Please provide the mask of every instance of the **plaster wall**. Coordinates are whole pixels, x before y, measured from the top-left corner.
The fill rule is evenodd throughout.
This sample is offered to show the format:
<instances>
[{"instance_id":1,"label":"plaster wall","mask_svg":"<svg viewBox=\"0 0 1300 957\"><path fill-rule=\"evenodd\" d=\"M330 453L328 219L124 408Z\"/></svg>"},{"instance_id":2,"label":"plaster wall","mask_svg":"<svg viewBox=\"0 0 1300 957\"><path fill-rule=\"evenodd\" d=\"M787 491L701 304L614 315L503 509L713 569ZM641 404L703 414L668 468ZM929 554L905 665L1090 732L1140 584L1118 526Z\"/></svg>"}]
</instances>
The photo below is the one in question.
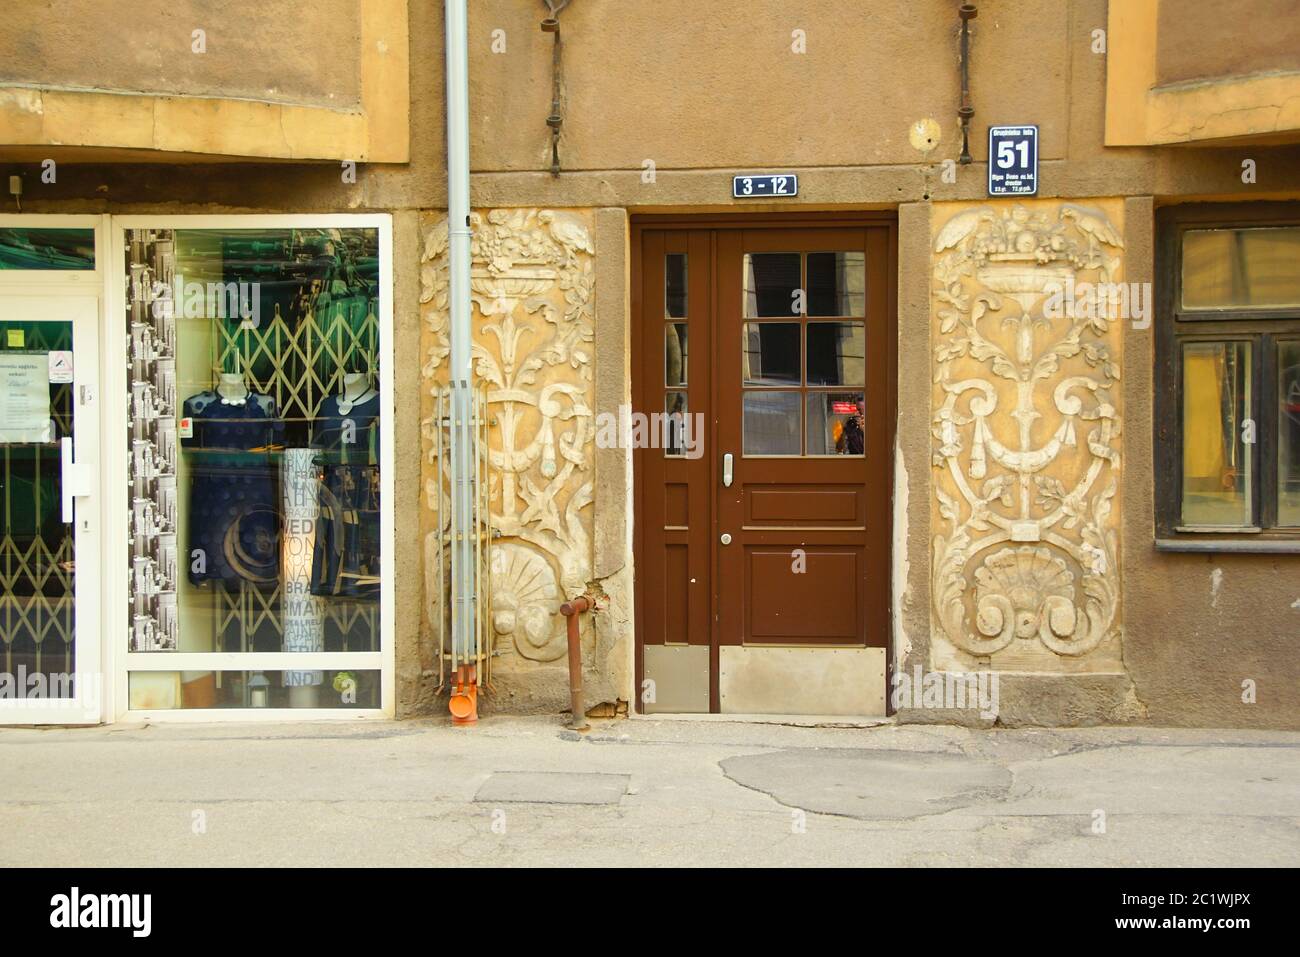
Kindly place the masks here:
<instances>
[{"instance_id":1,"label":"plaster wall","mask_svg":"<svg viewBox=\"0 0 1300 957\"><path fill-rule=\"evenodd\" d=\"M588 416L628 400L628 222L637 213L897 208L899 216L899 411L895 458L894 630L897 668L975 665L934 618L933 538L944 531L936 490L949 480L934 465L935 240L953 218L986 206L983 133L990 122L1038 122L1043 133L1039 207L1056 226L1064 203L1100 208L1123 241L1120 275L1128 282L1154 281L1153 210L1162 205L1197 199L1264 200L1300 196L1300 148L1293 146L1106 147L1106 55L1092 52L1091 31L1108 26L1106 0L1027 3L985 0L974 23L972 163L945 178L943 161L958 156L957 17L947 2L817 3L793 16L787 3L575 1L564 13L562 175L549 174L550 39L536 28L540 9L504 0L472 4L473 205L485 219L496 210L527 233L569 222L587 237L573 248L589 301L587 359L544 364L548 379L529 386L534 403L547 383L575 387ZM1118 535L1119 611L1109 645L1075 658L1042 651L1000 669L1005 723L1139 722L1252 727L1299 727L1300 555L1175 555L1155 552L1152 506L1151 332L1126 326L1106 332L1105 341L1123 361L1112 403L1123 419L1116 443L1121 464L1107 528ZM430 468L424 431L436 308L423 273L437 262L429 244L445 205L442 24L437 4L410 4L410 163L359 165L355 184L343 181L338 164L198 163L181 168L145 162L60 162L57 182L39 184L38 157L0 151L0 168L27 173L23 211L112 213L394 211L398 516L420 516L420 531L398 519L398 712L403 715L439 710L425 573ZM631 466L625 454L573 439L574 419L553 420L556 444L579 457L557 498L562 529L568 506L586 542L539 549L560 590L590 588L609 602L584 638L590 702L617 710L632 694ZM561 710L568 704L562 666L528 658L504 686L503 708ZM730 197L730 172L758 167L797 171L801 189L795 202L745 204ZM556 328L545 315L573 307L558 277L534 294L545 306L512 308L526 350L542 349ZM940 142L927 153L913 149L907 133L926 117L938 122ZM962 601L972 630L978 611L972 566ZM501 352L479 309L475 325L497 363ZM544 416L534 404L522 439L531 444ZM525 472L540 490L549 484L539 458ZM953 719L941 712L904 713L904 720ZM1246 678L1259 685L1255 704L1241 701ZM791 51L794 30L805 30L807 53ZM506 53L491 52L495 29L505 30ZM1242 181L1243 159L1257 163L1255 182Z\"/></svg>"}]
</instances>

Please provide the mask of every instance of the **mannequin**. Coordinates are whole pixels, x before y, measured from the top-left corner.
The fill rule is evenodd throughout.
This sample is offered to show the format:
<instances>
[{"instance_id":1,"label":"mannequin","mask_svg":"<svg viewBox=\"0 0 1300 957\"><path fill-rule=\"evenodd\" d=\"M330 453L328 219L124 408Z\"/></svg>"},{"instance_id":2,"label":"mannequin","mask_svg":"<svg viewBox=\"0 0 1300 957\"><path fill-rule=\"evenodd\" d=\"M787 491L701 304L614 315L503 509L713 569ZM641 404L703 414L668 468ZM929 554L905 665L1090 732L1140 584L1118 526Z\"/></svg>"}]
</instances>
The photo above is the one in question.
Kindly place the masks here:
<instances>
[{"instance_id":1,"label":"mannequin","mask_svg":"<svg viewBox=\"0 0 1300 957\"><path fill-rule=\"evenodd\" d=\"M311 593L322 596L345 596L355 599L378 601L379 533L379 439L382 402L370 371L344 372L340 392L324 401L313 425L313 446L317 451L316 463L320 468L320 515L315 543Z\"/></svg>"},{"instance_id":2,"label":"mannequin","mask_svg":"<svg viewBox=\"0 0 1300 957\"><path fill-rule=\"evenodd\" d=\"M232 587L247 582L263 588L279 581L279 525L276 489L276 464L269 451L283 444L284 425L273 397L250 391L242 372L219 371L214 387L184 399L181 415L189 430L181 435L181 446L186 452L186 472L190 500L186 554L199 550L205 560L189 564L189 579L193 586L216 580Z\"/></svg>"},{"instance_id":3,"label":"mannequin","mask_svg":"<svg viewBox=\"0 0 1300 957\"><path fill-rule=\"evenodd\" d=\"M241 405L245 403L249 395L249 391L242 375L238 373L224 373L219 374L219 380L215 391L220 396L222 405Z\"/></svg>"},{"instance_id":4,"label":"mannequin","mask_svg":"<svg viewBox=\"0 0 1300 957\"><path fill-rule=\"evenodd\" d=\"M371 400L376 394L370 376L366 373L348 373L344 375L342 392L337 399L339 413L345 415L352 411L354 406L361 405Z\"/></svg>"}]
</instances>

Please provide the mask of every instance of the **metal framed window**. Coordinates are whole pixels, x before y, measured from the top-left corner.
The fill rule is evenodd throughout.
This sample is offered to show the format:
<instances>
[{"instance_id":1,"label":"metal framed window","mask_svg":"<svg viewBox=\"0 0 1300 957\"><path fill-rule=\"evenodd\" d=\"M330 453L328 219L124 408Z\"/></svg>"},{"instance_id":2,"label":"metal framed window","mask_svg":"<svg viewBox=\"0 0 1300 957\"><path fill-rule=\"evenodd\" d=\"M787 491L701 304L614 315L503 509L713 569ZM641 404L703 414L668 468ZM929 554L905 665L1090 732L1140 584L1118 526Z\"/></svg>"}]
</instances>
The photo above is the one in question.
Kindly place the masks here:
<instances>
[{"instance_id":1,"label":"metal framed window","mask_svg":"<svg viewBox=\"0 0 1300 957\"><path fill-rule=\"evenodd\" d=\"M131 617L125 569L105 597L105 632L111 648L114 706L110 717L118 720L153 719L174 721L261 720L324 718L391 718L395 708L393 554L395 535L393 480L392 271L392 218L385 214L328 214L324 215L126 216L111 218L112 263L129 264L132 241L151 231L232 236L284 231L329 235L371 230L376 236L378 256L374 271L374 311L361 318L359 329L339 331L341 346L330 346L332 334L306 332L315 344L310 356L328 358L332 347L341 355L356 336L373 336L378 368L373 387L382 413L366 431L366 447L378 463L379 524L378 622L372 642L364 650L332 649L328 644L303 650L262 650L257 647L193 651L160 643L165 650L143 650L125 625ZM242 682L251 701L255 675L273 688L294 684L286 676L310 675L310 686L322 688L320 706L284 706L273 700L266 706L139 707L134 704L132 684L143 676L176 674L181 681L192 672L220 674L223 681ZM108 337L106 395L109 401L108 419L121 427L112 431L123 435L132 417L128 369L133 347L127 335ZM241 324L231 340L215 336L207 348L219 359L232 350L261 363L269 347L245 344L279 330L279 313L248 332ZM109 324L116 329L127 328L132 277L120 267L109 272ZM131 540L127 509L112 509L106 517L106 555L125 555ZM105 452L106 472L119 484L132 468L125 443L116 443ZM260 391L278 392L288 373L274 368L253 374ZM367 693L352 703L334 701L343 676ZM306 391L313 406L334 387L328 375ZM305 415L287 399L277 397L289 417ZM376 372L335 361L342 372ZM368 391L357 403L374 401ZM310 523L299 523L307 535Z\"/></svg>"},{"instance_id":2,"label":"metal framed window","mask_svg":"<svg viewBox=\"0 0 1300 957\"><path fill-rule=\"evenodd\" d=\"M1155 491L1157 548L1175 551L1300 552L1300 203L1277 204L1202 204L1167 208L1158 212L1158 301L1155 364Z\"/></svg>"}]
</instances>

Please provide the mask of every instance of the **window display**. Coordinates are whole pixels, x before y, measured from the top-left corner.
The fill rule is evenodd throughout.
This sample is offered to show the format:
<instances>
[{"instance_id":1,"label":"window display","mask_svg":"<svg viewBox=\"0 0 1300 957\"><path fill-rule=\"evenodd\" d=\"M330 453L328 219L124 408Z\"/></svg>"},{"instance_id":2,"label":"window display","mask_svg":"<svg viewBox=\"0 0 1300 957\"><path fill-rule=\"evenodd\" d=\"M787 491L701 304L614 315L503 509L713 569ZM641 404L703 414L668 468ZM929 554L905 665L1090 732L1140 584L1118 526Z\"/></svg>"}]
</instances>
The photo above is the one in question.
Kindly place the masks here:
<instances>
[{"instance_id":1,"label":"window display","mask_svg":"<svg viewBox=\"0 0 1300 957\"><path fill-rule=\"evenodd\" d=\"M376 228L135 229L127 232L132 410L132 652L321 653L380 651L381 484L380 479L379 235ZM339 707L326 669L259 671L236 683L229 672L133 671L129 685L132 709L250 707L247 687L274 684L266 699L287 707Z\"/></svg>"}]
</instances>

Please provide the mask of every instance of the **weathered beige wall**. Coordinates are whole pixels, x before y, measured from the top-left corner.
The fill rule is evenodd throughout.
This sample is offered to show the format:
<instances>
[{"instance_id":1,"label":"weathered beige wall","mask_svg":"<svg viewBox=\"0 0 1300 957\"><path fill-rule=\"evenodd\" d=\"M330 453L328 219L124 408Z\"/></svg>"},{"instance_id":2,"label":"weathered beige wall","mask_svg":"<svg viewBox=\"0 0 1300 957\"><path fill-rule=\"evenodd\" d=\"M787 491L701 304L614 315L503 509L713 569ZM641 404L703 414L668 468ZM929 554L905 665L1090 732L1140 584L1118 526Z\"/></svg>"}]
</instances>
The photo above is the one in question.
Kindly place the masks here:
<instances>
[{"instance_id":1,"label":"weathered beige wall","mask_svg":"<svg viewBox=\"0 0 1300 957\"><path fill-rule=\"evenodd\" d=\"M899 209L899 426L896 461L895 625L899 667L966 655L935 630L930 570L932 538L950 532L932 506L943 472L932 465L932 293L935 237L955 212L986 205L984 163L958 168L956 182L944 182L940 163L959 151L956 5L938 0L849 2L575 0L565 12L565 125L560 178L549 172L550 38L537 28L543 5L505 0L474 0L471 20L474 204L480 210L569 210L592 239L595 309L588 408L611 409L626 398L627 216L650 211L767 211L878 207ZM1299 727L1300 556L1173 556L1155 552L1152 516L1151 330L1122 329L1122 375L1112 403L1122 415L1119 484L1109 522L1120 531L1120 627L1111 645L1072 659L1020 638L1037 658L1003 671L1003 709L1009 721L1086 722L1114 716L1163 724ZM405 399L429 388L420 373L433 340L415 271L446 199L441 5L410 5L410 164L360 165L356 184L342 182L337 164L200 165L182 169L150 164L60 163L57 183L39 184L39 156L25 155L4 166L28 174L24 211L132 213L404 210L395 223L399 470L398 507L398 713L432 708L437 662L430 645L421 557L428 524L421 412ZM1153 280L1153 207L1203 197L1249 200L1300 196L1300 147L1105 147L1107 57L1091 51L1091 31L1108 26L1107 0L981 0L972 56L973 151L980 160L989 122L1037 122L1042 130L1041 208L1054 218L1062 202L1101 208L1123 237L1122 270L1130 281ZM585 640L593 701L614 701L629 688L631 582L625 502L630 470L625 457L592 449L593 502L579 509L590 570L565 580L602 588L615 608ZM730 171L761 164L800 172L801 196L791 203L750 205L729 198ZM551 663L521 664L525 677L515 696L538 707L562 709L564 684ZM942 141L928 156L912 151L906 135L914 119L936 118ZM521 340L521 350L537 349L554 327L524 308L519 322L542 333ZM561 581L554 551L518 536L506 542L535 549ZM1249 156L1259 164L1256 184L1242 183L1241 161ZM1260 684L1255 706L1240 702L1245 677ZM571 385L584 380L568 365L546 372ZM807 54L789 52L794 29L806 30ZM506 29L507 53L491 52L492 29ZM1076 429L1075 457L1082 456L1088 428ZM653 183L641 176L645 158L657 162ZM1122 204L1087 198L1129 196ZM409 347L418 321L421 347Z\"/></svg>"},{"instance_id":2,"label":"weathered beige wall","mask_svg":"<svg viewBox=\"0 0 1300 957\"><path fill-rule=\"evenodd\" d=\"M304 6L275 0L267 4L62 3L20 12L0 26L0 143L16 157L28 159L185 162L206 157L249 157L366 162L406 162L409 158L408 0L370 0L362 5L333 2Z\"/></svg>"},{"instance_id":3,"label":"weathered beige wall","mask_svg":"<svg viewBox=\"0 0 1300 957\"><path fill-rule=\"evenodd\" d=\"M1154 330L1129 328L1125 334L1126 369L1124 454L1130 466L1124 473L1123 549L1125 556L1125 663L1150 723L1162 725L1300 728L1300 658L1295 652L1300 636L1300 555L1169 554L1155 551L1153 449L1155 431L1163 424L1153 419ZM1132 281L1155 282L1153 202L1151 197L1131 197L1125 204L1126 267ZM1242 684L1248 680L1256 686L1252 702Z\"/></svg>"},{"instance_id":4,"label":"weathered beige wall","mask_svg":"<svg viewBox=\"0 0 1300 957\"><path fill-rule=\"evenodd\" d=\"M344 108L359 108L360 16L354 0L261 0L255 3L213 3L202 0L133 0L115 3L102 0L61 0L57 3L19 3L6 6L11 19L0 31L0 87L10 83L68 89L231 97ZM205 30L205 53L194 52L192 33Z\"/></svg>"},{"instance_id":5,"label":"weathered beige wall","mask_svg":"<svg viewBox=\"0 0 1300 957\"><path fill-rule=\"evenodd\" d=\"M565 622L559 604L593 589L595 458L595 254L593 213L530 209L494 209L474 214L471 275L474 335L473 361L476 380L486 384L491 487L489 501L494 538L490 551L492 602L490 622L494 644L491 706L515 710L564 710L568 704ZM446 219L425 217L421 258L424 368L421 401L425 429L423 534L425 575L434 569L450 515L447 496L449 460L436 456L433 390L448 381L449 332ZM587 698L592 704L626 699L625 643L605 641L586 617L584 640ZM425 634L430 645L447 602L438 603L439 584L431 575L426 582Z\"/></svg>"},{"instance_id":6,"label":"weathered beige wall","mask_svg":"<svg viewBox=\"0 0 1300 957\"><path fill-rule=\"evenodd\" d=\"M1156 81L1161 85L1245 74L1300 70L1300 10L1294 0L1219 0L1213 4L1200 0L1159 0Z\"/></svg>"},{"instance_id":7,"label":"weathered beige wall","mask_svg":"<svg viewBox=\"0 0 1300 957\"><path fill-rule=\"evenodd\" d=\"M985 134L988 123L1034 121L1042 127L1041 196L1147 195L1251 199L1300 192L1300 147L1253 147L1260 174L1257 185L1241 183L1242 148L1189 149L1105 148L1107 56L1092 52L1091 32L1107 27L1107 0L983 0L972 30L973 165L958 168L955 183L942 180L940 163L959 155L956 6L937 0L883 0L866 9L847 1L808 4L806 23L795 24L785 5L728 0L660 5L628 0L575 1L561 16L565 24L565 131L561 140L562 177L549 175L550 37L538 30L541 8L508 0L475 0L471 21L471 96L475 206L619 207L637 210L728 208L748 211L897 205L912 202L983 199ZM65 156L57 147L38 153L0 148L0 157L16 156L28 177L25 210L349 210L446 207L441 6L409 4L410 163L360 165L356 184L342 182L338 164L165 166L61 161L57 183L37 184L42 155ZM794 204L754 204L730 198L730 171L760 162L800 172L801 196ZM760 85L776 69L791 90L812 89L816 96L736 103L738 77ZM924 156L907 144L910 125L931 116L942 128L938 147ZM789 53L790 32L807 31L808 53ZM751 46L768 40L779 61L756 60ZM506 53L492 53L493 29L506 29ZM649 10L662 7L677 18L648 22ZM644 159L657 162L654 182L642 178Z\"/></svg>"},{"instance_id":8,"label":"weathered beige wall","mask_svg":"<svg viewBox=\"0 0 1300 957\"><path fill-rule=\"evenodd\" d=\"M959 81L957 59L949 53L958 23L955 5L947 0L884 0L866 5L853 0L792 4L784 0L754 0L741 4L700 3L696 0L601 0L573 4L561 14L565 44L565 121L562 156L566 169L640 169L646 158L667 169L736 166L855 166L912 162L917 156L908 142L909 126L920 117L936 117L951 139ZM552 101L549 38L540 32L538 6L506 0L482 0L471 5L471 45L476 57L472 95L477 105L511 103L511 110L483 109L474 129L474 167L481 170L535 170L549 165L549 133L544 122ZM991 80L991 63L1012 69L1019 83L983 83L978 90L981 123L1018 122L1016 117L1033 114L1044 124L1044 157L1062 157L1066 145L1069 7L1058 0L1020 0L1014 4L985 2L975 23L980 62ZM880 79L907 64L908 95L883 94ZM508 45L505 54L489 53L491 32L504 29ZM982 158L987 144L977 134L972 151ZM794 52L801 39L806 52Z\"/></svg>"},{"instance_id":9,"label":"weathered beige wall","mask_svg":"<svg viewBox=\"0 0 1300 957\"><path fill-rule=\"evenodd\" d=\"M935 205L932 220L932 512L930 665L944 671L986 670L1041 676L1048 683L1076 675L1123 676L1121 586L1124 566L1119 546L1122 400L1122 323L1085 294L1097 284L1123 283L1123 204L1119 200L1031 201ZM1052 712L1018 713L1014 700L1004 710L1004 720L1054 723ZM1138 710L1135 698L1108 717L1129 717ZM1080 293L1072 308L1061 299Z\"/></svg>"}]
</instances>

